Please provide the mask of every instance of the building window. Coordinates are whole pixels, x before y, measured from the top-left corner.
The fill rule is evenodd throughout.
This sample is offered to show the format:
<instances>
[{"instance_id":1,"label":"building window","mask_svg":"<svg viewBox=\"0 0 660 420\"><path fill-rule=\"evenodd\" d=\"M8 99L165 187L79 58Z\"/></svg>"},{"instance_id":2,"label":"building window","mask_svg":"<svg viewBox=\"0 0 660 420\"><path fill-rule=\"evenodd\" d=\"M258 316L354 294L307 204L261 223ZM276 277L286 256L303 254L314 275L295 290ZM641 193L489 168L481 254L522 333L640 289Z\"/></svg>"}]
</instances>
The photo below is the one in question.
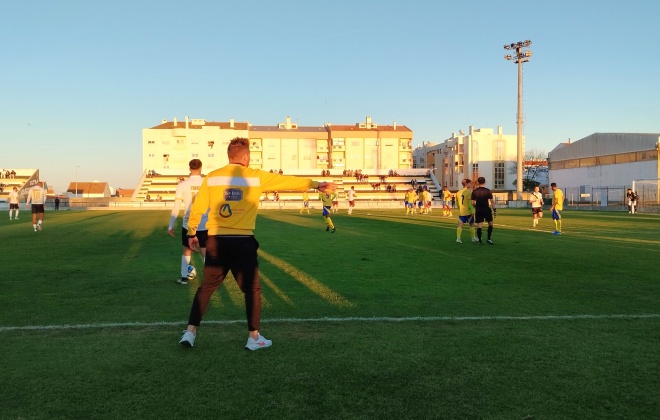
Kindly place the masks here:
<instances>
[{"instance_id":1,"label":"building window","mask_svg":"<svg viewBox=\"0 0 660 420\"><path fill-rule=\"evenodd\" d=\"M479 176L479 164L477 163L473 163L472 166L472 180L476 181Z\"/></svg>"},{"instance_id":2,"label":"building window","mask_svg":"<svg viewBox=\"0 0 660 420\"><path fill-rule=\"evenodd\" d=\"M504 161L500 161L495 163L494 184L494 189L504 189L505 167Z\"/></svg>"},{"instance_id":3,"label":"building window","mask_svg":"<svg viewBox=\"0 0 660 420\"><path fill-rule=\"evenodd\" d=\"M215 156L213 155L215 154L211 153L207 155L207 157L212 158Z\"/></svg>"},{"instance_id":4,"label":"building window","mask_svg":"<svg viewBox=\"0 0 660 420\"><path fill-rule=\"evenodd\" d=\"M146 143L149 144L155 144L155 141L151 140L150 140Z\"/></svg>"},{"instance_id":5,"label":"building window","mask_svg":"<svg viewBox=\"0 0 660 420\"><path fill-rule=\"evenodd\" d=\"M148 154L148 157L151 158L155 157L155 154L151 153L153 154Z\"/></svg>"},{"instance_id":6,"label":"building window","mask_svg":"<svg viewBox=\"0 0 660 420\"><path fill-rule=\"evenodd\" d=\"M192 156L194 158L198 158L199 155L197 153L193 153Z\"/></svg>"}]
</instances>

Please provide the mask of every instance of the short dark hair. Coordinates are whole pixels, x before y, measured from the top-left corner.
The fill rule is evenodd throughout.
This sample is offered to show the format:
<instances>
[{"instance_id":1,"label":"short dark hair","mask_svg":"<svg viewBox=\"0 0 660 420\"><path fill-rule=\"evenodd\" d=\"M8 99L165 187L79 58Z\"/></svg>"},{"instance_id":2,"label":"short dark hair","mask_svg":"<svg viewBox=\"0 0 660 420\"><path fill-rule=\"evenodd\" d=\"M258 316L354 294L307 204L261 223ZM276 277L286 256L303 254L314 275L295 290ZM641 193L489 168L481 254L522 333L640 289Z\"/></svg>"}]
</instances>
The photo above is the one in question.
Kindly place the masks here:
<instances>
[{"instance_id":1,"label":"short dark hair","mask_svg":"<svg viewBox=\"0 0 660 420\"><path fill-rule=\"evenodd\" d=\"M480 184L485 184L486 181L484 177L478 177L477 182Z\"/></svg>"},{"instance_id":2,"label":"short dark hair","mask_svg":"<svg viewBox=\"0 0 660 420\"><path fill-rule=\"evenodd\" d=\"M237 157L244 153L249 152L249 139L242 137L236 137L230 141L227 151L228 157L232 159Z\"/></svg>"},{"instance_id":3,"label":"short dark hair","mask_svg":"<svg viewBox=\"0 0 660 420\"><path fill-rule=\"evenodd\" d=\"M550 184L551 187L555 187L558 185L554 182Z\"/></svg>"},{"instance_id":4,"label":"short dark hair","mask_svg":"<svg viewBox=\"0 0 660 420\"><path fill-rule=\"evenodd\" d=\"M464 181L466 184L470 184L471 182L471 180L469 179L464 179Z\"/></svg>"},{"instance_id":5,"label":"short dark hair","mask_svg":"<svg viewBox=\"0 0 660 420\"><path fill-rule=\"evenodd\" d=\"M198 169L202 167L202 163L201 160L197 159L192 159L189 163L189 168L194 170Z\"/></svg>"}]
</instances>

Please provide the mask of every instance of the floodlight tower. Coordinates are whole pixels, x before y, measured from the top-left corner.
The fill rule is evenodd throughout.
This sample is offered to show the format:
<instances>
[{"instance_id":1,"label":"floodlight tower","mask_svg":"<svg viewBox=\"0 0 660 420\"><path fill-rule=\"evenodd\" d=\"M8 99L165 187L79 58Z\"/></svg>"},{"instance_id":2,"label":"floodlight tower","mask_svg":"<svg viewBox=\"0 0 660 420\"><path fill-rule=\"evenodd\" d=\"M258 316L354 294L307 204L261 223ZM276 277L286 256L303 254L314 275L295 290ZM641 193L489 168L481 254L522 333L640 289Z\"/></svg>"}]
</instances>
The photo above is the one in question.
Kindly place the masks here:
<instances>
[{"instance_id":1,"label":"floodlight tower","mask_svg":"<svg viewBox=\"0 0 660 420\"><path fill-rule=\"evenodd\" d=\"M516 54L507 54L503 57L507 60L514 61L518 66L518 93L517 116L517 187L516 185L518 200L522 200L523 172L523 156L524 154L522 144L522 127L524 119L522 113L522 64L530 59L532 52L524 49L529 47L531 43L530 39L520 42L504 45L505 50L514 50Z\"/></svg>"}]
</instances>

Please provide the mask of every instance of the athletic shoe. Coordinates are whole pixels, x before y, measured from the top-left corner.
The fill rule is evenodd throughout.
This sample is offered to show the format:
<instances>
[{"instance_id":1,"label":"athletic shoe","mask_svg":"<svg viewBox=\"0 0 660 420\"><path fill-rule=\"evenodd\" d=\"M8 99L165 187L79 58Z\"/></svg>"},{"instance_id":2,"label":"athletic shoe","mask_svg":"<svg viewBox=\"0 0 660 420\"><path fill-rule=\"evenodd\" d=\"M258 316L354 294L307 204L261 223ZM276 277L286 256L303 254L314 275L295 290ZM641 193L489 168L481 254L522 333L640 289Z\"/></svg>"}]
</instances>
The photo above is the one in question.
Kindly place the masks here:
<instances>
[{"instance_id":1,"label":"athletic shoe","mask_svg":"<svg viewBox=\"0 0 660 420\"><path fill-rule=\"evenodd\" d=\"M332 228L331 233L335 233L336 228Z\"/></svg>"},{"instance_id":2,"label":"athletic shoe","mask_svg":"<svg viewBox=\"0 0 660 420\"><path fill-rule=\"evenodd\" d=\"M560 232L556 230L553 232L553 235L560 235Z\"/></svg>"},{"instance_id":3,"label":"athletic shoe","mask_svg":"<svg viewBox=\"0 0 660 420\"><path fill-rule=\"evenodd\" d=\"M478 240L477 245L482 245L483 244L481 240Z\"/></svg>"},{"instance_id":4,"label":"athletic shoe","mask_svg":"<svg viewBox=\"0 0 660 420\"><path fill-rule=\"evenodd\" d=\"M490 239L488 239L487 242L488 244L493 245L494 245L493 241Z\"/></svg>"},{"instance_id":5,"label":"athletic shoe","mask_svg":"<svg viewBox=\"0 0 660 420\"><path fill-rule=\"evenodd\" d=\"M326 232L329 231L330 227L328 226L327 225L325 230Z\"/></svg>"},{"instance_id":6,"label":"athletic shoe","mask_svg":"<svg viewBox=\"0 0 660 420\"><path fill-rule=\"evenodd\" d=\"M184 331L184 333L180 341L180 344L185 346L192 347L194 346L195 338L196 338L196 334L189 331Z\"/></svg>"},{"instance_id":7,"label":"athletic shoe","mask_svg":"<svg viewBox=\"0 0 660 420\"><path fill-rule=\"evenodd\" d=\"M472 238L472 242L478 242L478 238L474 237Z\"/></svg>"},{"instance_id":8,"label":"athletic shoe","mask_svg":"<svg viewBox=\"0 0 660 420\"><path fill-rule=\"evenodd\" d=\"M458 243L462 243L462 240L459 238L457 238L456 241Z\"/></svg>"},{"instance_id":9,"label":"athletic shoe","mask_svg":"<svg viewBox=\"0 0 660 420\"><path fill-rule=\"evenodd\" d=\"M272 341L267 339L259 334L257 340L251 339L253 338L248 338L245 348L245 349L255 351L253 350L258 350L264 348L270 347L272 345Z\"/></svg>"},{"instance_id":10,"label":"athletic shoe","mask_svg":"<svg viewBox=\"0 0 660 420\"><path fill-rule=\"evenodd\" d=\"M42 231L42 225L40 224L37 225L37 230L40 231Z\"/></svg>"},{"instance_id":11,"label":"athletic shoe","mask_svg":"<svg viewBox=\"0 0 660 420\"><path fill-rule=\"evenodd\" d=\"M184 285L188 284L188 279L189 278L183 277L175 281L178 283Z\"/></svg>"}]
</instances>

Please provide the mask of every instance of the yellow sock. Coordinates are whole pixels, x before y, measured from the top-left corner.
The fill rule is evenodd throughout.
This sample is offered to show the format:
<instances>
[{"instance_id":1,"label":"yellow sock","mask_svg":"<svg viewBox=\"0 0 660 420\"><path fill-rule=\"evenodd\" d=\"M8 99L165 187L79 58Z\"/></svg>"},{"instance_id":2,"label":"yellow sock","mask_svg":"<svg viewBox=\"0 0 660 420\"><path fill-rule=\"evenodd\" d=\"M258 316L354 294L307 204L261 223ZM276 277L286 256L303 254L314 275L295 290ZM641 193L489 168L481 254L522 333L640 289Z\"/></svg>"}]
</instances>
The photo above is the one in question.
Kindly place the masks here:
<instances>
[{"instance_id":1,"label":"yellow sock","mask_svg":"<svg viewBox=\"0 0 660 420\"><path fill-rule=\"evenodd\" d=\"M457 231L456 233L457 239L461 239L462 227L457 227Z\"/></svg>"},{"instance_id":2,"label":"yellow sock","mask_svg":"<svg viewBox=\"0 0 660 420\"><path fill-rule=\"evenodd\" d=\"M472 238L476 237L476 231L474 227L470 227L469 230Z\"/></svg>"},{"instance_id":3,"label":"yellow sock","mask_svg":"<svg viewBox=\"0 0 660 420\"><path fill-rule=\"evenodd\" d=\"M560 218L558 221L558 226L559 226L557 230L560 232L562 231L562 222Z\"/></svg>"}]
</instances>

